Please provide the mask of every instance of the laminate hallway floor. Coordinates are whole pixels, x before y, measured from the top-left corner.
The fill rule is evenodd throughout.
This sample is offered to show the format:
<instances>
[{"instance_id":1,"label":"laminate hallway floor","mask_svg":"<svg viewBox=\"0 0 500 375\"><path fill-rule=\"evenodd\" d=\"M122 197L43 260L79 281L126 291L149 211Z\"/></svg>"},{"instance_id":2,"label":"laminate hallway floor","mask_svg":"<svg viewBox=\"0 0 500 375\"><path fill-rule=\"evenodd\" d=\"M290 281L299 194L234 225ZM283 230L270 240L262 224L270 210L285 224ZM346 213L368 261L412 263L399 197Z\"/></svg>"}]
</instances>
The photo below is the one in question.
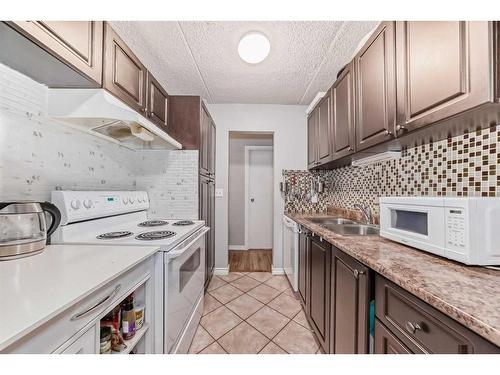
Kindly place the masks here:
<instances>
[{"instance_id":1,"label":"laminate hallway floor","mask_svg":"<svg viewBox=\"0 0 500 375\"><path fill-rule=\"evenodd\" d=\"M268 272L231 272L225 276L213 276L205 295L203 315L188 353L211 354L309 354L321 353L320 348L303 312L299 301L295 296L285 276L273 276Z\"/></svg>"},{"instance_id":2,"label":"laminate hallway floor","mask_svg":"<svg viewBox=\"0 0 500 375\"><path fill-rule=\"evenodd\" d=\"M234 250L229 250L229 272L271 272L272 268L272 249L251 249L242 251Z\"/></svg>"}]
</instances>

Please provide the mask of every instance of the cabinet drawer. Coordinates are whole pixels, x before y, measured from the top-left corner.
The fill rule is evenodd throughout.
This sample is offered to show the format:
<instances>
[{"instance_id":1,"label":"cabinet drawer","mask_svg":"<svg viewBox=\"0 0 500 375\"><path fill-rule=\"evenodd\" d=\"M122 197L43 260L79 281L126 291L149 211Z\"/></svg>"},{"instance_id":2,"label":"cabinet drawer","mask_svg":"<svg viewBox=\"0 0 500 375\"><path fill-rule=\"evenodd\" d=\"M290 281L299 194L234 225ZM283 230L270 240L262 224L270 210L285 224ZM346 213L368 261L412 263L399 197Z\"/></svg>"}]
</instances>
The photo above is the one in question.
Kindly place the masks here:
<instances>
[{"instance_id":1,"label":"cabinet drawer","mask_svg":"<svg viewBox=\"0 0 500 375\"><path fill-rule=\"evenodd\" d=\"M485 353L500 352L499 348L495 346L419 299L381 276L377 274L376 281L376 317L413 352L448 354Z\"/></svg>"},{"instance_id":2,"label":"cabinet drawer","mask_svg":"<svg viewBox=\"0 0 500 375\"><path fill-rule=\"evenodd\" d=\"M375 319L375 327L374 350L374 354L412 354L412 352L395 336L377 319Z\"/></svg>"},{"instance_id":3,"label":"cabinet drawer","mask_svg":"<svg viewBox=\"0 0 500 375\"><path fill-rule=\"evenodd\" d=\"M93 325L81 334L71 339L55 352L59 354L98 354L97 341L98 343L97 336L99 331L97 325Z\"/></svg>"},{"instance_id":4,"label":"cabinet drawer","mask_svg":"<svg viewBox=\"0 0 500 375\"><path fill-rule=\"evenodd\" d=\"M101 318L111 307L116 305L128 295L135 287L154 275L154 256L150 258L100 288L95 292L81 300L14 343L5 349L2 353L36 353L43 354L57 352L59 347L69 340L73 340L73 337L84 329L90 324Z\"/></svg>"}]
</instances>

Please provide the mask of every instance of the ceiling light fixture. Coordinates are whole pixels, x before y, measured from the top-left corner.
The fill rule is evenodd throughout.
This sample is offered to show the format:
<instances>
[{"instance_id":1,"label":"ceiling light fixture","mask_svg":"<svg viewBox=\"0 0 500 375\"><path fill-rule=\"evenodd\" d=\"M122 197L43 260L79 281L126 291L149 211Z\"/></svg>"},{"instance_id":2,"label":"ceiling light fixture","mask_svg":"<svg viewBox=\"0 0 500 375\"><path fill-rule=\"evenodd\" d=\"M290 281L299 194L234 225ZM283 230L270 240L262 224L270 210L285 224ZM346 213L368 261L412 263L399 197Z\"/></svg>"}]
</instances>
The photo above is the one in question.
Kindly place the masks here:
<instances>
[{"instance_id":1,"label":"ceiling light fixture","mask_svg":"<svg viewBox=\"0 0 500 375\"><path fill-rule=\"evenodd\" d=\"M270 49L270 42L268 38L262 33L258 32L249 32L242 37L239 43L238 48L238 52L241 59L250 64L257 64L261 62L269 55Z\"/></svg>"}]
</instances>

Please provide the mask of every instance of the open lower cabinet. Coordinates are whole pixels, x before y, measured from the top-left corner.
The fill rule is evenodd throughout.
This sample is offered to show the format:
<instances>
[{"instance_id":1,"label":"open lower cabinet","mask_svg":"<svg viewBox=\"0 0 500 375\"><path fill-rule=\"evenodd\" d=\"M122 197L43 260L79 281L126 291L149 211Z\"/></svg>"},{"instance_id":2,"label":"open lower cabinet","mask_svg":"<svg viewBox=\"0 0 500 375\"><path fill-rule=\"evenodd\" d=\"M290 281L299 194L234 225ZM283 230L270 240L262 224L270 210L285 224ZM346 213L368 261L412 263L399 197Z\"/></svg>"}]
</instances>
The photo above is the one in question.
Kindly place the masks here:
<instances>
[{"instance_id":1,"label":"open lower cabinet","mask_svg":"<svg viewBox=\"0 0 500 375\"><path fill-rule=\"evenodd\" d=\"M152 301L152 281L149 277L141 281L128 291L120 290L122 285L117 285L111 293L123 296L101 313L99 319L95 320L55 352L62 354L144 354L153 353L154 339L152 324L153 317L152 312L153 308ZM81 316L91 312L81 311ZM112 295L104 299L113 299ZM75 318L79 318L78 313Z\"/></svg>"}]
</instances>

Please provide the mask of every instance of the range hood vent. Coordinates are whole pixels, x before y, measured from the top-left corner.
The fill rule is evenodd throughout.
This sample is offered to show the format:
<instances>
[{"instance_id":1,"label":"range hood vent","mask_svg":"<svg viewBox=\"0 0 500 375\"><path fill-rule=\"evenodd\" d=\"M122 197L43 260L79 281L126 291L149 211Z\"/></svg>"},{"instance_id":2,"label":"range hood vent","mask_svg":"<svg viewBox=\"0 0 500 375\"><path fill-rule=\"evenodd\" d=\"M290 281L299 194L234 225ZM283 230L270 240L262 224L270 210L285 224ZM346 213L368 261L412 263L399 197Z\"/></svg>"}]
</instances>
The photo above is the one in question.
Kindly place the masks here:
<instances>
[{"instance_id":1,"label":"range hood vent","mask_svg":"<svg viewBox=\"0 0 500 375\"><path fill-rule=\"evenodd\" d=\"M48 116L56 120L111 141L133 150L164 150L181 149L182 145L153 123L130 108L125 104L103 89L55 89L48 89Z\"/></svg>"}]
</instances>

